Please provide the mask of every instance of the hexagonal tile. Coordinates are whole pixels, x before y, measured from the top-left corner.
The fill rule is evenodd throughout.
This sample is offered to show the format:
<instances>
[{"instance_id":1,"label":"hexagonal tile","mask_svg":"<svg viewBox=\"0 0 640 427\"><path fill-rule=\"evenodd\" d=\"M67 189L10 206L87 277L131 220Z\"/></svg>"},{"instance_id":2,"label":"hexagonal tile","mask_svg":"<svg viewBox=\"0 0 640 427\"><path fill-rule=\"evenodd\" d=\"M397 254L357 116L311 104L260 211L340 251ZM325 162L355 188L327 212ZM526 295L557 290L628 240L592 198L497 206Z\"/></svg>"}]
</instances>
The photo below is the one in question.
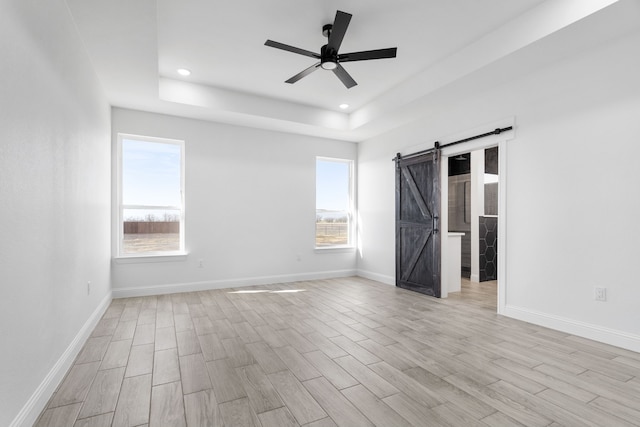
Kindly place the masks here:
<instances>
[{"instance_id":1,"label":"hexagonal tile","mask_svg":"<svg viewBox=\"0 0 640 427\"><path fill-rule=\"evenodd\" d=\"M496 256L496 252L493 247L487 247L486 251L484 252L484 256L487 261L488 262L492 262L495 260Z\"/></svg>"},{"instance_id":2,"label":"hexagonal tile","mask_svg":"<svg viewBox=\"0 0 640 427\"><path fill-rule=\"evenodd\" d=\"M493 280L495 278L496 270L496 266L491 262L490 262L486 264L485 271L486 275L489 280Z\"/></svg>"}]
</instances>

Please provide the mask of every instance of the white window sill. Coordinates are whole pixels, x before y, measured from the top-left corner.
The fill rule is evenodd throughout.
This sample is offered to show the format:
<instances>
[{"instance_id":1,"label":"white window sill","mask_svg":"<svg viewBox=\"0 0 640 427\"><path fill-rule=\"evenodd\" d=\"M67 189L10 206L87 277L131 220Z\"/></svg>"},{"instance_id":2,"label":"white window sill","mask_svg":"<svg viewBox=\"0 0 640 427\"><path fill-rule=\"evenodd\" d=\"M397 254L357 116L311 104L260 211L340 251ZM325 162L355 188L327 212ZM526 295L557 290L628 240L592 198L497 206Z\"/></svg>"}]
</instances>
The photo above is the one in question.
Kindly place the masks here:
<instances>
[{"instance_id":1,"label":"white window sill","mask_svg":"<svg viewBox=\"0 0 640 427\"><path fill-rule=\"evenodd\" d=\"M317 247L314 249L315 253L346 253L355 252L356 248L355 246L332 246L328 247Z\"/></svg>"},{"instance_id":2,"label":"white window sill","mask_svg":"<svg viewBox=\"0 0 640 427\"><path fill-rule=\"evenodd\" d=\"M116 264L123 264L146 263L173 262L186 261L188 253L176 253L174 254L152 255L119 256L114 257L113 260Z\"/></svg>"}]
</instances>

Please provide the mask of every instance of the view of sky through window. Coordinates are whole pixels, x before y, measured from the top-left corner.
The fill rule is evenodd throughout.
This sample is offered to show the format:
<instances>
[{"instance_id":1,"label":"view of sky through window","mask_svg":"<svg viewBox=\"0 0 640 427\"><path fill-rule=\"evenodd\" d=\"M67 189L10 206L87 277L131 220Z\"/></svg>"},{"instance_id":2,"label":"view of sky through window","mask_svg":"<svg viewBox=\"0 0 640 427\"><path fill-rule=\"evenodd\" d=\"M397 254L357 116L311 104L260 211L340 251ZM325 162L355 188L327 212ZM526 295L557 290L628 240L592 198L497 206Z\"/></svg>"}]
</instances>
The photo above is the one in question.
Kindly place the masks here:
<instances>
[{"instance_id":1,"label":"view of sky through window","mask_svg":"<svg viewBox=\"0 0 640 427\"><path fill-rule=\"evenodd\" d=\"M180 154L181 148L178 144L158 143L124 139L122 145L122 181L123 197L122 201L124 205L178 206L181 204L181 165Z\"/></svg>"},{"instance_id":2,"label":"view of sky through window","mask_svg":"<svg viewBox=\"0 0 640 427\"><path fill-rule=\"evenodd\" d=\"M350 170L350 163L348 162L325 160L319 159L316 163L316 208L324 210L345 211L349 211L349 192Z\"/></svg>"}]
</instances>

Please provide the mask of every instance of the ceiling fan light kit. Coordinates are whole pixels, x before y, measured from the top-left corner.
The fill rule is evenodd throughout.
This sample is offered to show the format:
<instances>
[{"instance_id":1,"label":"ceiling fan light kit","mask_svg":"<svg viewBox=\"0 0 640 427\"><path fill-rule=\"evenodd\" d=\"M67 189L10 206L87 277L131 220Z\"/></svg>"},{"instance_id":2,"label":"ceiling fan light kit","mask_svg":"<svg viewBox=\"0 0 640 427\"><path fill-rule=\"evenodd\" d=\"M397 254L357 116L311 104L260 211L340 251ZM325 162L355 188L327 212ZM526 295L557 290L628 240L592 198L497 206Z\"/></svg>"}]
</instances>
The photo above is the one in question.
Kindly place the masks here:
<instances>
[{"instance_id":1,"label":"ceiling fan light kit","mask_svg":"<svg viewBox=\"0 0 640 427\"><path fill-rule=\"evenodd\" d=\"M355 81L349 74L340 64L342 62L348 62L377 59L396 58L397 48L390 48L339 54L339 50L351 19L352 15L338 10L333 24L327 24L322 27L322 35L328 38L327 44L321 47L320 54L281 43L270 40L265 41L265 45L271 47L314 58L320 61L286 80L286 83L293 84L319 68L332 71L348 89L358 84Z\"/></svg>"}]
</instances>

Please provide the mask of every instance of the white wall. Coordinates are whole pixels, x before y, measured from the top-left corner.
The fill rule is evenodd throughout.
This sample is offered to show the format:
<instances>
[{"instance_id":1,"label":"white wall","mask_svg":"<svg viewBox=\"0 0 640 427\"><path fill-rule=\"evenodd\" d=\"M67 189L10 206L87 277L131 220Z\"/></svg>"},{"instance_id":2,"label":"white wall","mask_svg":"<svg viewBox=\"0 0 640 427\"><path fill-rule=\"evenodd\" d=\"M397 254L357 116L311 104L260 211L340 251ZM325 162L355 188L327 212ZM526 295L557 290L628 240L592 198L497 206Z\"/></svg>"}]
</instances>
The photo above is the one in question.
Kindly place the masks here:
<instances>
[{"instance_id":1,"label":"white wall","mask_svg":"<svg viewBox=\"0 0 640 427\"><path fill-rule=\"evenodd\" d=\"M78 350L78 343L110 299L109 237L110 233L110 113L108 105L78 38L64 1L56 0L41 2L16 0L3 2L0 17L0 190L0 382L0 425L32 425ZM91 294L87 295L87 280L92 282Z\"/></svg>"},{"instance_id":2,"label":"white wall","mask_svg":"<svg viewBox=\"0 0 640 427\"><path fill-rule=\"evenodd\" d=\"M358 269L362 274L384 278L393 284L394 268L394 166L390 159L399 151L406 154L460 132L485 128L492 129L495 121L515 116L515 139L508 142L506 188L507 234L506 314L519 318L634 349L640 351L640 289L637 270L640 239L640 209L638 161L640 157L640 56L635 54L640 46L640 34L636 31L553 63L530 69L525 75L509 79L506 73L495 87L470 86L466 96L432 109L422 120L359 145L359 206L362 223L362 253L358 258ZM594 286L607 287L608 302L594 302ZM436 96L447 100L446 88Z\"/></svg>"},{"instance_id":3,"label":"white wall","mask_svg":"<svg viewBox=\"0 0 640 427\"><path fill-rule=\"evenodd\" d=\"M123 109L113 108L112 113L113 144L118 133L125 133L185 140L186 251L190 254L184 259L151 263L123 261L112 263L114 296L119 296L264 283L271 283L355 274L355 251L320 253L314 251L315 221L315 156L356 159L357 146L352 143L247 128ZM204 268L197 267L201 258Z\"/></svg>"}]
</instances>

